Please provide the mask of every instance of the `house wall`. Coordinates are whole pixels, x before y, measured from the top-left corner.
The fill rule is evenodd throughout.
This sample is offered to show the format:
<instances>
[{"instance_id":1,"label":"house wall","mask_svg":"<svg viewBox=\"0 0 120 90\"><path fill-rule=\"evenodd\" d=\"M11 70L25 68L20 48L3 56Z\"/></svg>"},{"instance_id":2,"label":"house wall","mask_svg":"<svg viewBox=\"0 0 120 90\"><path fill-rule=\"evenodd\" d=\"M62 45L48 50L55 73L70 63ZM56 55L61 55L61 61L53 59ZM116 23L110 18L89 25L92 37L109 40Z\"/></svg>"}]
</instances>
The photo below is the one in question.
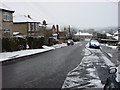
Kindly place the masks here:
<instances>
[{"instance_id":1,"label":"house wall","mask_svg":"<svg viewBox=\"0 0 120 90\"><path fill-rule=\"evenodd\" d=\"M2 29L4 29L4 31L2 31L3 38L4 36L8 36L8 37L13 35L13 13L11 12L2 10L2 19L1 17L2 21ZM9 16L9 21L7 21L3 20L3 14L4 12L8 12Z\"/></svg>"},{"instance_id":2,"label":"house wall","mask_svg":"<svg viewBox=\"0 0 120 90\"><path fill-rule=\"evenodd\" d=\"M3 33L3 36L12 36L13 30L13 23L11 22L3 22L2 25L2 29L9 29L11 31L5 31L1 32Z\"/></svg>"},{"instance_id":3,"label":"house wall","mask_svg":"<svg viewBox=\"0 0 120 90\"><path fill-rule=\"evenodd\" d=\"M45 36L45 28L43 26L39 26L39 36Z\"/></svg>"},{"instance_id":4,"label":"house wall","mask_svg":"<svg viewBox=\"0 0 120 90\"><path fill-rule=\"evenodd\" d=\"M13 26L13 32L19 32L26 36L27 36L28 32L27 34L28 28L28 23L14 23Z\"/></svg>"},{"instance_id":5,"label":"house wall","mask_svg":"<svg viewBox=\"0 0 120 90\"><path fill-rule=\"evenodd\" d=\"M36 22L32 23L33 22L30 23L29 21L28 26L28 35L31 36L42 36L40 34L39 27L39 23ZM32 26L32 24L33 24L33 25ZM32 28L33 28L33 29L32 30Z\"/></svg>"},{"instance_id":6,"label":"house wall","mask_svg":"<svg viewBox=\"0 0 120 90\"><path fill-rule=\"evenodd\" d=\"M79 40L83 40L82 41L86 39L91 39L93 37L91 36L75 36L75 39Z\"/></svg>"}]
</instances>

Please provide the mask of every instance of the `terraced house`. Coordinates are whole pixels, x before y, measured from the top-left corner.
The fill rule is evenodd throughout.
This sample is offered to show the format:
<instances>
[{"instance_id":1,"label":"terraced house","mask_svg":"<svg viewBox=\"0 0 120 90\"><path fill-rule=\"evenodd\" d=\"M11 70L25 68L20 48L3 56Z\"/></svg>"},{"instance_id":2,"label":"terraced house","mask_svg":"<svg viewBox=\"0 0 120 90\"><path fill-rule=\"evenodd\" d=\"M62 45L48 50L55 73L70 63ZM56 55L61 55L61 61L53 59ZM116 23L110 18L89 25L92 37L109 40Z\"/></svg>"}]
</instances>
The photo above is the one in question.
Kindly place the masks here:
<instances>
[{"instance_id":1,"label":"terraced house","mask_svg":"<svg viewBox=\"0 0 120 90\"><path fill-rule=\"evenodd\" d=\"M13 15L14 11L8 8L7 8L0 4L0 35L1 39L3 37L8 37L12 36L13 30L12 32L13 22Z\"/></svg>"}]
</instances>

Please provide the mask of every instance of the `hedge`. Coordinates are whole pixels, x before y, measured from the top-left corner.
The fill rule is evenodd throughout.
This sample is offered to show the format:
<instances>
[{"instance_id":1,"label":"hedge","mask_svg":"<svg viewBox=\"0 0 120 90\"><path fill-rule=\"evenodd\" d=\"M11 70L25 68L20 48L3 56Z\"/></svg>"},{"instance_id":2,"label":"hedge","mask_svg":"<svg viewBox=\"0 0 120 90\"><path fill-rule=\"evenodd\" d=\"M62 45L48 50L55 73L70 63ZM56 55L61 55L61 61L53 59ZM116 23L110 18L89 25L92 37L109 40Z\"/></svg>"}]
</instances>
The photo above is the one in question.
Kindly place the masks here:
<instances>
[{"instance_id":1,"label":"hedge","mask_svg":"<svg viewBox=\"0 0 120 90\"><path fill-rule=\"evenodd\" d=\"M42 47L44 43L44 38L43 37L39 38L41 37L37 38L39 37L27 37L27 42L30 49L35 49L42 48Z\"/></svg>"},{"instance_id":2,"label":"hedge","mask_svg":"<svg viewBox=\"0 0 120 90\"><path fill-rule=\"evenodd\" d=\"M14 37L10 38L2 38L2 52L10 52L14 51L25 50L28 43L29 48L27 49L35 49L42 48L42 47L44 43L44 38L37 38L31 37L21 38L17 37Z\"/></svg>"}]
</instances>

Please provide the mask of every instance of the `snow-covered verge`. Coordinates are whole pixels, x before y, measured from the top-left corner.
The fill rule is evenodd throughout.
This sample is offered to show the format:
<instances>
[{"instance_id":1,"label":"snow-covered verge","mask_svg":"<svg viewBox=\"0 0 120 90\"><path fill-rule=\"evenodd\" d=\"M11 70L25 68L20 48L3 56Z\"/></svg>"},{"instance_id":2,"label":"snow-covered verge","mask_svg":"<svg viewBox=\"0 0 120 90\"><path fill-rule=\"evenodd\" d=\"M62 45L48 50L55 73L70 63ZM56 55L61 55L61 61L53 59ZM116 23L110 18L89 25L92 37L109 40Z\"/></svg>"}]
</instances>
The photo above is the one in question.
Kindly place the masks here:
<instances>
[{"instance_id":1,"label":"snow-covered verge","mask_svg":"<svg viewBox=\"0 0 120 90\"><path fill-rule=\"evenodd\" d=\"M87 88L85 89L90 88L102 88L103 86L101 83L100 79L97 73L96 66L95 68L94 63L98 63L99 61L99 57L98 57L93 54L91 56L90 51L89 53L87 49L84 49L86 50L82 50L84 51L84 55L85 55L80 64L74 69L68 73L66 80L65 79L63 86L62 85L63 90L65 88L80 88L78 89L83 88Z\"/></svg>"},{"instance_id":2,"label":"snow-covered verge","mask_svg":"<svg viewBox=\"0 0 120 90\"><path fill-rule=\"evenodd\" d=\"M115 66L114 63L113 63L102 53L100 49L88 48L89 47L89 43L87 44L85 49L83 49L83 53L81 53L85 55L84 56L79 65L74 69L68 73L66 78L64 82L62 87L63 89L66 88L80 88L78 89L83 88L103 88L104 86L104 84L100 82L105 80L104 78L100 78L101 75L100 74L104 71L105 72L106 72L106 68L113 66ZM107 73L105 77L106 79L107 77ZM102 68L103 71L101 71L100 69Z\"/></svg>"},{"instance_id":3,"label":"snow-covered verge","mask_svg":"<svg viewBox=\"0 0 120 90\"><path fill-rule=\"evenodd\" d=\"M106 44L101 44L101 45L109 47L112 49L117 49L117 46L113 46Z\"/></svg>"},{"instance_id":4,"label":"snow-covered verge","mask_svg":"<svg viewBox=\"0 0 120 90\"><path fill-rule=\"evenodd\" d=\"M63 44L58 44L52 46L55 48L59 48L66 47L68 45L65 43L61 43Z\"/></svg>"},{"instance_id":5,"label":"snow-covered verge","mask_svg":"<svg viewBox=\"0 0 120 90\"><path fill-rule=\"evenodd\" d=\"M10 52L6 52L0 53L0 62L13 59L26 56L35 54L44 52L56 49L57 48L61 48L67 46L67 44L65 43L61 43L63 44L58 44L51 46L44 46L46 45L42 46L44 48L42 49L33 49L25 50Z\"/></svg>"}]
</instances>

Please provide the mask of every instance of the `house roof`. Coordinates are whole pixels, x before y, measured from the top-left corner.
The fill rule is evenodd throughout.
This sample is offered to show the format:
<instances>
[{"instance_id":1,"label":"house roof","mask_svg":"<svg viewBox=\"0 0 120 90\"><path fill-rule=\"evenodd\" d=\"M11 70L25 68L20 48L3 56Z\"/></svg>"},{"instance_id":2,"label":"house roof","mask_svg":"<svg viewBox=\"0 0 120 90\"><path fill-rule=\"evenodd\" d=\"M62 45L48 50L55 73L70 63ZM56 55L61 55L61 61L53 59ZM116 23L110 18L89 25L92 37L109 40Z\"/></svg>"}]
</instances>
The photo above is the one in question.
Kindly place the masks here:
<instances>
[{"instance_id":1,"label":"house roof","mask_svg":"<svg viewBox=\"0 0 120 90\"><path fill-rule=\"evenodd\" d=\"M109 36L113 36L111 34L107 33L106 32L106 36L111 37Z\"/></svg>"},{"instance_id":2,"label":"house roof","mask_svg":"<svg viewBox=\"0 0 120 90\"><path fill-rule=\"evenodd\" d=\"M117 40L118 40L118 36L114 36L113 38Z\"/></svg>"},{"instance_id":3,"label":"house roof","mask_svg":"<svg viewBox=\"0 0 120 90\"><path fill-rule=\"evenodd\" d=\"M52 29L52 26L54 25L46 25L46 29Z\"/></svg>"},{"instance_id":4,"label":"house roof","mask_svg":"<svg viewBox=\"0 0 120 90\"><path fill-rule=\"evenodd\" d=\"M113 34L116 35L118 34L118 31L117 31Z\"/></svg>"},{"instance_id":5,"label":"house roof","mask_svg":"<svg viewBox=\"0 0 120 90\"><path fill-rule=\"evenodd\" d=\"M0 9L3 10L8 11L14 13L14 10L13 10L4 4L0 2Z\"/></svg>"},{"instance_id":6,"label":"house roof","mask_svg":"<svg viewBox=\"0 0 120 90\"><path fill-rule=\"evenodd\" d=\"M77 33L73 35L78 36L93 36L93 35L89 33L85 33L77 32Z\"/></svg>"},{"instance_id":7,"label":"house roof","mask_svg":"<svg viewBox=\"0 0 120 90\"><path fill-rule=\"evenodd\" d=\"M35 21L37 20L32 19L25 15L15 15L17 16L13 16L13 23L20 23L33 22L40 23L40 21Z\"/></svg>"}]
</instances>

